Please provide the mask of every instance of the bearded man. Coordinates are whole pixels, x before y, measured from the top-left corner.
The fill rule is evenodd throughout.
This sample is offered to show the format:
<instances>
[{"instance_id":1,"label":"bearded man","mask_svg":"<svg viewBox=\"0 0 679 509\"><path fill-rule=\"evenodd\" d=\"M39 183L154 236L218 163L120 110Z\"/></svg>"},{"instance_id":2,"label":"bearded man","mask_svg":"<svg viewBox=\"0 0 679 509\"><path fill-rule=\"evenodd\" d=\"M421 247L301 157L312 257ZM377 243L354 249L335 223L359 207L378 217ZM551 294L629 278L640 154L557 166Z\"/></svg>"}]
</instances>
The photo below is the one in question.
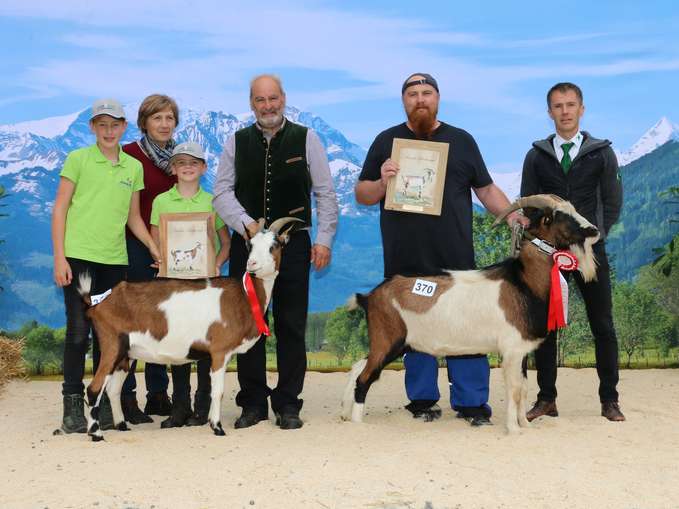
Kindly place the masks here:
<instances>
[{"instance_id":1,"label":"bearded man","mask_svg":"<svg viewBox=\"0 0 679 509\"><path fill-rule=\"evenodd\" d=\"M325 149L314 131L284 118L286 98L280 79L274 75L266 74L253 78L250 88L250 106L257 120L254 124L238 131L227 140L219 165L213 204L218 214L234 231L231 246L229 275L240 278L244 275L248 253L244 237L246 227L252 237L258 230L257 218L264 218L266 227L281 217L294 217L303 221L304 227L291 234L288 243L282 253L278 276L273 287L272 304L276 341L278 384L273 390L267 386L265 340L264 336L246 353L237 355L238 378L241 390L236 397L236 404L242 408L242 414L234 423L234 428L246 428L268 418L268 397L276 418L275 424L285 430L301 428L303 423L299 415L303 402L299 397L302 391L306 369L305 329L307 317L310 265L319 271L330 263L332 243L338 221L338 205ZM309 232L312 220L311 194L316 200L317 230L315 240L311 243Z\"/></svg>"},{"instance_id":2,"label":"bearded man","mask_svg":"<svg viewBox=\"0 0 679 509\"><path fill-rule=\"evenodd\" d=\"M382 236L385 279L395 275L420 276L435 275L444 270L474 269L475 265L472 232L472 190L490 213L497 215L510 204L502 190L493 183L475 141L468 132L437 120L440 96L437 82L430 74L417 73L408 77L402 85L402 101L408 120L379 134L370 148L355 188L356 199L360 204L371 205L380 203L380 223ZM398 175L399 165L390 158L394 138L414 139L448 143L449 149L441 212L440 216L385 210L384 201L388 181ZM488 403L489 381L489 365L486 355L447 356L448 377L450 382L450 401L453 409L474 426L490 424L491 409ZM410 402L406 407L413 415L429 422L441 416L441 410L437 403L440 397L437 382L438 366L436 357L413 351L404 355L406 392ZM514 212L506 220L510 224L520 217Z\"/></svg>"}]
</instances>

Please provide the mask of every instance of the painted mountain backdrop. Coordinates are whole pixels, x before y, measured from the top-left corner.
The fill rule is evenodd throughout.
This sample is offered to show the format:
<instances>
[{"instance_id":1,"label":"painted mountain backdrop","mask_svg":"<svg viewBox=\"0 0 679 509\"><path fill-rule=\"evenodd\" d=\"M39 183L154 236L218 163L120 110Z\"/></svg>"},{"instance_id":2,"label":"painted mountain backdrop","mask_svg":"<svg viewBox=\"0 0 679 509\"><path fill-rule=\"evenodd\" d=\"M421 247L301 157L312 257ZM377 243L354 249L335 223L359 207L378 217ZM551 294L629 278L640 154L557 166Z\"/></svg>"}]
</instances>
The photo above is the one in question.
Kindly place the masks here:
<instances>
[{"instance_id":1,"label":"painted mountain backdrop","mask_svg":"<svg viewBox=\"0 0 679 509\"><path fill-rule=\"evenodd\" d=\"M50 216L61 167L68 151L94 142L88 126L89 109L71 115L11 125L0 126L0 183L10 195L4 200L9 217L0 219L0 238L6 241L0 248L0 262L6 269L0 276L0 328L12 329L31 319L53 326L61 326L64 322L61 292L53 285L50 231ZM327 152L340 206L341 217L330 268L311 277L311 311L330 310L343 303L352 292L366 291L380 281L382 273L381 248L376 210L358 206L353 197L353 188L365 155L364 149L346 139L344 135L313 114L288 107L286 115L292 120L313 128L318 134ZM628 151L617 155L628 163L622 171L625 188L625 207L621 224L611 237L611 251L615 256L619 277L631 277L639 266L649 262L653 256L652 248L662 246L672 234L666 219L671 212L658 204L657 194L679 180L679 130L666 118L657 123ZM204 187L211 191L220 152L228 136L253 121L252 114L234 115L218 111L183 110L176 137L180 141L192 140L201 144L206 150L209 169L204 179ZM520 172L497 173L492 176L511 199L519 193ZM141 134L131 122L123 142L135 140ZM126 105L128 118L135 119L138 104Z\"/></svg>"}]
</instances>

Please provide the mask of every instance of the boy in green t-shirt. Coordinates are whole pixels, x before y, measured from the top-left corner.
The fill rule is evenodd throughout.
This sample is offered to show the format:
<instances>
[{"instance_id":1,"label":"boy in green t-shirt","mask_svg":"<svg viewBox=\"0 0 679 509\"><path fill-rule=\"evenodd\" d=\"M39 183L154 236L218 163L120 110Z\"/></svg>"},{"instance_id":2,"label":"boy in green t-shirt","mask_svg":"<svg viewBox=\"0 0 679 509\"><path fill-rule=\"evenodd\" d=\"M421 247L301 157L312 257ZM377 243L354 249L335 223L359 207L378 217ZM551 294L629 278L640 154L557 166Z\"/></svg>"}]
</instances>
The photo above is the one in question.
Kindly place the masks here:
<instances>
[{"instance_id":1,"label":"boy in green t-shirt","mask_svg":"<svg viewBox=\"0 0 679 509\"><path fill-rule=\"evenodd\" d=\"M79 275L86 273L92 278L92 294L103 293L124 279L128 261L125 238L125 224L147 246L154 259L159 260L160 254L140 215L139 208L139 191L144 188L142 164L121 150L119 144L127 125L123 108L116 100L105 99L94 102L89 127L96 137L95 145L72 151L67 157L63 167L52 214L52 234L55 284L63 289L67 323L64 347L63 417L61 430L66 433L86 433L87 425L84 413L83 378L91 324L86 315L86 309L77 290ZM99 350L96 335L92 329L94 370L98 368ZM105 426L107 416L101 415Z\"/></svg>"},{"instance_id":2,"label":"boy in green t-shirt","mask_svg":"<svg viewBox=\"0 0 679 509\"><path fill-rule=\"evenodd\" d=\"M174 148L170 162L173 174L177 175L177 184L167 192L158 195L153 201L151 216L151 234L155 242L159 244L159 230L160 214L168 213L214 212L212 201L213 196L202 189L200 185L200 179L207 169L203 150L197 143L187 142L178 145ZM191 411L190 392L190 363L171 367L173 387L173 405L171 415L161 423L161 428L202 425L207 422L211 399L210 358L198 359L197 366L198 386L195 394L194 405L194 412ZM216 216L215 225L220 244L216 247L216 261L217 273L220 273L221 266L228 260L230 248L230 235L222 219Z\"/></svg>"}]
</instances>

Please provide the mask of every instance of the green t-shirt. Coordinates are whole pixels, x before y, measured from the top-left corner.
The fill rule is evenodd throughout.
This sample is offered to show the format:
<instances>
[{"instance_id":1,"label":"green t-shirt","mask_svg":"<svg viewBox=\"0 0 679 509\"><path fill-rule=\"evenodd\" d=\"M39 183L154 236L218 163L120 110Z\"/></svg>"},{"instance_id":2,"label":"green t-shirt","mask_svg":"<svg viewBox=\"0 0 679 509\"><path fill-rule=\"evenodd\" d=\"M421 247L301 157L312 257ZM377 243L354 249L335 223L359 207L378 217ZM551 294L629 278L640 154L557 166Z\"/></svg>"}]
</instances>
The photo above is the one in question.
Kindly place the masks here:
<instances>
[{"instance_id":1,"label":"green t-shirt","mask_svg":"<svg viewBox=\"0 0 679 509\"><path fill-rule=\"evenodd\" d=\"M189 198L185 198L180 194L175 185L169 190L157 196L153 201L150 222L151 225L158 226L160 221L160 214L169 213L215 212L212 205L213 195L205 191L200 186L195 195ZM226 225L223 220L215 213L215 229L218 230ZM218 239L216 239L216 247L219 249Z\"/></svg>"},{"instance_id":2,"label":"green t-shirt","mask_svg":"<svg viewBox=\"0 0 679 509\"><path fill-rule=\"evenodd\" d=\"M67 214L64 241L65 256L99 263L125 266L128 262L125 237L125 226L127 222L132 194L144 188L142 163L119 149L119 163L114 165L103 154L95 143L89 147L75 150L68 154L60 175L70 180L76 185Z\"/></svg>"}]
</instances>

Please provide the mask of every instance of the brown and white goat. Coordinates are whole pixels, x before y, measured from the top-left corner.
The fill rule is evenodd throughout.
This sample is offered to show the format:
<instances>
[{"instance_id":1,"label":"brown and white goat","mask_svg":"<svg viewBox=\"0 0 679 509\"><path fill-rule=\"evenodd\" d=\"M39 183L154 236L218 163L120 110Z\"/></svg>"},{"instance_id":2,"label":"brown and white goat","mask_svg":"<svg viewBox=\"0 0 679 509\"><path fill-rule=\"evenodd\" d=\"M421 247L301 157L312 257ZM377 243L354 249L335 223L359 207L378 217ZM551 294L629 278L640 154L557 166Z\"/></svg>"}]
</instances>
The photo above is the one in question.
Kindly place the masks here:
<instances>
[{"instance_id":1,"label":"brown and white goat","mask_svg":"<svg viewBox=\"0 0 679 509\"><path fill-rule=\"evenodd\" d=\"M87 390L88 404L88 433L94 441L103 440L103 435L98 421L100 400L104 389L109 396L115 428L122 431L127 430L120 403L120 392L129 367L129 359L136 359L163 364L183 364L200 357L211 356L211 404L208 421L215 435L224 435L220 417L226 367L232 355L248 351L260 337L246 293L240 280L228 276L199 280L159 279L138 283L122 282L115 286L108 297L87 311L98 336L101 356L98 368ZM249 253L246 269L252 274L255 291L261 310L266 311L280 264L281 249L287 243L292 224L283 234L278 232L288 223L300 220L293 218L280 218L265 230L260 219L260 230L248 241ZM79 290L86 303L90 303L91 280L87 276L80 279Z\"/></svg>"},{"instance_id":2,"label":"brown and white goat","mask_svg":"<svg viewBox=\"0 0 679 509\"><path fill-rule=\"evenodd\" d=\"M342 418L362 422L366 394L384 367L408 348L437 356L476 354L499 352L502 356L507 398L507 432L518 432L518 426L527 427L526 410L527 385L522 370L522 361L527 354L536 349L546 336L550 285L550 272L554 262L550 252L557 250L569 250L578 258L579 268L586 282L596 277L596 264L591 246L599 239L599 230L577 213L570 203L552 195L536 195L517 200L497 218L496 225L513 210L522 209L530 221L522 239L518 256L480 270L446 271L440 275L419 278L397 276L380 284L367 295L356 294L348 307L361 305L366 313L370 346L368 357L354 364L344 395ZM432 284L428 292L415 293L418 278Z\"/></svg>"}]
</instances>

